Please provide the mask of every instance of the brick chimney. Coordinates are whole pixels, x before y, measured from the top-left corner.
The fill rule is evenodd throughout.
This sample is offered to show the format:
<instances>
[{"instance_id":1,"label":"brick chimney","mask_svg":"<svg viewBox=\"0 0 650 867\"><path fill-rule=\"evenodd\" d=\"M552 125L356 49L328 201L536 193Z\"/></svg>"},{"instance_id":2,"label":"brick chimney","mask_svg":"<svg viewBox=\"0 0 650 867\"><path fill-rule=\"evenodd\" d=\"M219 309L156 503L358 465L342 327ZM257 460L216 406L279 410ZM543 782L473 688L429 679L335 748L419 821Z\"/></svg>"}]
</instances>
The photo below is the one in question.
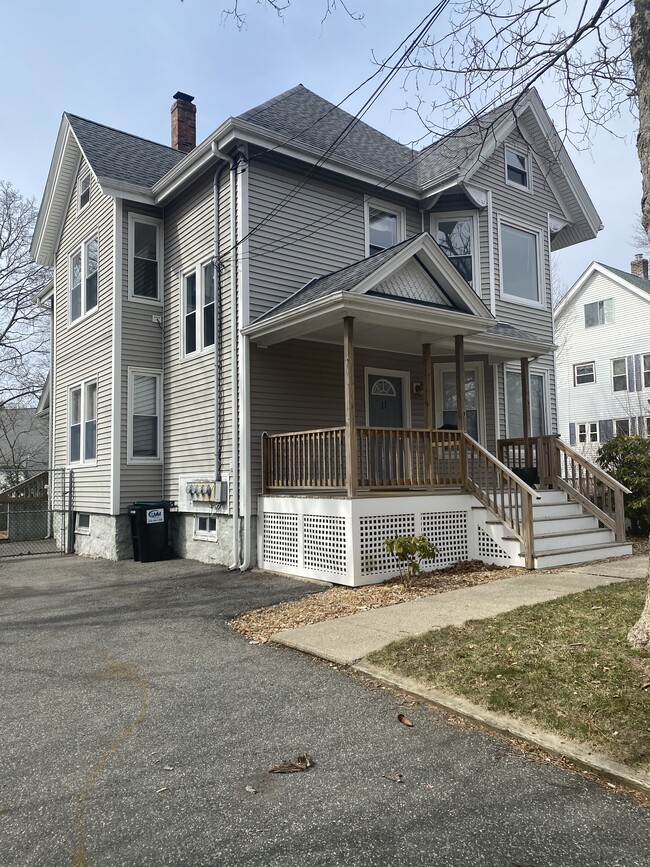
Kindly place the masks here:
<instances>
[{"instance_id":1,"label":"brick chimney","mask_svg":"<svg viewBox=\"0 0 650 867\"><path fill-rule=\"evenodd\" d=\"M648 279L648 268L649 264L648 259L644 258L643 253L637 253L630 266L631 274L639 278Z\"/></svg>"},{"instance_id":2,"label":"brick chimney","mask_svg":"<svg viewBox=\"0 0 650 867\"><path fill-rule=\"evenodd\" d=\"M171 141L172 147L185 153L191 152L196 146L196 107L193 103L194 97L179 91L174 94L174 102L171 108Z\"/></svg>"}]
</instances>

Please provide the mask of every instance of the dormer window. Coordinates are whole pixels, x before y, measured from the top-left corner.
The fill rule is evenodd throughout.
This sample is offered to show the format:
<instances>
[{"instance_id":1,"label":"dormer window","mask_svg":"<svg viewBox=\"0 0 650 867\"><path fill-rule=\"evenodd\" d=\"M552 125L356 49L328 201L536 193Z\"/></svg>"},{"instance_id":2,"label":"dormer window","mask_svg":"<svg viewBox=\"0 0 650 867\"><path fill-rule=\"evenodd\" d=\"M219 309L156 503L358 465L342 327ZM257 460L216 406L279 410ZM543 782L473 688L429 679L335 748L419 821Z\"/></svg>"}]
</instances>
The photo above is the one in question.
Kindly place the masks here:
<instances>
[{"instance_id":1,"label":"dormer window","mask_svg":"<svg viewBox=\"0 0 650 867\"><path fill-rule=\"evenodd\" d=\"M393 246L404 239L404 210L398 207L394 207L386 203L367 200L366 205L367 255L372 255Z\"/></svg>"},{"instance_id":2,"label":"dormer window","mask_svg":"<svg viewBox=\"0 0 650 867\"><path fill-rule=\"evenodd\" d=\"M530 190L530 180L529 159L527 155L523 155L507 147L505 148L506 170L506 181L511 184Z\"/></svg>"},{"instance_id":3,"label":"dormer window","mask_svg":"<svg viewBox=\"0 0 650 867\"><path fill-rule=\"evenodd\" d=\"M80 178L78 188L78 211L80 211L90 203L90 174L87 174Z\"/></svg>"}]
</instances>

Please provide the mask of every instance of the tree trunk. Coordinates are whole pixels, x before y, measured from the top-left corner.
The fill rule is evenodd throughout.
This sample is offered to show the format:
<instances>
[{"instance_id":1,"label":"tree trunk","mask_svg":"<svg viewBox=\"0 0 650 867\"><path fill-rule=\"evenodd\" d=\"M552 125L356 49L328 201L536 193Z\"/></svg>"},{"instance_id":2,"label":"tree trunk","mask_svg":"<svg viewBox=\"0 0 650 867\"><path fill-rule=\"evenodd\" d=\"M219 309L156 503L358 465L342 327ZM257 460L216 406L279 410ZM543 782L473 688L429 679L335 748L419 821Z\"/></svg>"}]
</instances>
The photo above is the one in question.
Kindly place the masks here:
<instances>
[{"instance_id":1,"label":"tree trunk","mask_svg":"<svg viewBox=\"0 0 650 867\"><path fill-rule=\"evenodd\" d=\"M634 11L631 20L631 57L636 81L639 109L639 131L637 139L637 150L642 176L642 198L641 202L643 227L650 239L650 56L650 0L635 0ZM628 642L637 649L650 650L650 560L649 562L647 591L645 605L640 618L628 633Z\"/></svg>"},{"instance_id":2,"label":"tree trunk","mask_svg":"<svg viewBox=\"0 0 650 867\"><path fill-rule=\"evenodd\" d=\"M650 0L635 0L634 6L635 10L631 20L631 57L636 82L639 110L639 131L637 139L637 150L642 176L642 194L641 207L643 228L650 238L650 64L648 60L650 56Z\"/></svg>"},{"instance_id":3,"label":"tree trunk","mask_svg":"<svg viewBox=\"0 0 650 867\"><path fill-rule=\"evenodd\" d=\"M634 648L642 650L650 651L650 561L649 559L648 574L648 579L646 599L644 608L640 617L636 624L632 627L628 633L628 641Z\"/></svg>"}]
</instances>

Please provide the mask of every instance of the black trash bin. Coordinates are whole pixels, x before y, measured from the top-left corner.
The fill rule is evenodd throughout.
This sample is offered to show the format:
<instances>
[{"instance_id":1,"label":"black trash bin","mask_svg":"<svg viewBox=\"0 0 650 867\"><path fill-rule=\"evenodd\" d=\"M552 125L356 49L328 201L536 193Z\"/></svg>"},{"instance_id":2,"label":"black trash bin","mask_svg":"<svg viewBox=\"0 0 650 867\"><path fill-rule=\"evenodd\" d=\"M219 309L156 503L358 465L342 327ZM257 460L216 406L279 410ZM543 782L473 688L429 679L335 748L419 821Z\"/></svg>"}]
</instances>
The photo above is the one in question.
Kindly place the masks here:
<instances>
[{"instance_id":1,"label":"black trash bin","mask_svg":"<svg viewBox=\"0 0 650 867\"><path fill-rule=\"evenodd\" d=\"M134 560L142 562L151 562L168 559L174 556L169 543L169 509L174 504L170 501L137 501L130 506L129 511L131 523Z\"/></svg>"}]
</instances>

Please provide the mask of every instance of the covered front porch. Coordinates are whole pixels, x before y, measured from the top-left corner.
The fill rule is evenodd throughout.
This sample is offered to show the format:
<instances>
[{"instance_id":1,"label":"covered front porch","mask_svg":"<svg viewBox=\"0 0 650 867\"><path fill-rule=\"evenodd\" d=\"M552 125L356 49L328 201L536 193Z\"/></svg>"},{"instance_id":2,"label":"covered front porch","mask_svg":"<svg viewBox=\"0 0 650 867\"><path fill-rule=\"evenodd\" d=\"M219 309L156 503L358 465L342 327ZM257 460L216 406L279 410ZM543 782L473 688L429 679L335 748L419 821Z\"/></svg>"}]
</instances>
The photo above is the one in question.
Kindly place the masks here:
<instances>
[{"instance_id":1,"label":"covered front porch","mask_svg":"<svg viewBox=\"0 0 650 867\"><path fill-rule=\"evenodd\" d=\"M258 561L266 568L351 584L385 580L397 571L382 543L386 537L423 533L441 549L434 567L466 559L543 568L538 538L555 514L575 517L597 545L624 541L623 488L551 435L532 436L529 362L552 351L552 346L510 326L501 325L426 236L391 256L377 255L374 270L348 277L345 271L309 285L245 330L250 340L269 351L266 367L272 368L273 349L288 343L295 347L295 399L300 404L301 366L314 364L313 382L315 390L336 379L343 416L336 426L326 425L318 404L312 412L314 422L285 430L264 422L261 440L261 491L258 507ZM507 363L519 373L522 438L505 440L497 436L501 391L495 373ZM286 391L284 417L298 414ZM583 506L591 511L587 526L583 520ZM574 501L563 510L569 488ZM331 365L339 344L338 370ZM417 402L418 425L411 424Z\"/></svg>"}]
</instances>

